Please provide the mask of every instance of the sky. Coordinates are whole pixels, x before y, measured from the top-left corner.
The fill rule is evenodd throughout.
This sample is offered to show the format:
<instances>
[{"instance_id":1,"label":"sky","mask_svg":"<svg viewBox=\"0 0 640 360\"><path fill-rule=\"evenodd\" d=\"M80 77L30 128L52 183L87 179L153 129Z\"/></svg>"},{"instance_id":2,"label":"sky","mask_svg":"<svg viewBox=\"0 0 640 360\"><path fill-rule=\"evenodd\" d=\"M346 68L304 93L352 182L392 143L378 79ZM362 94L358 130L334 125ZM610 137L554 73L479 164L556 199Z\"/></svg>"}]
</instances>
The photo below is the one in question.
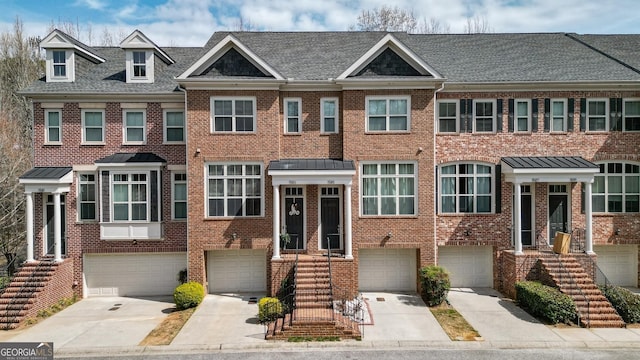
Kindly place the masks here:
<instances>
[{"instance_id":1,"label":"sky","mask_svg":"<svg viewBox=\"0 0 640 360\"><path fill-rule=\"evenodd\" d=\"M11 0L0 0L0 32L10 31L17 17L22 21L27 35L45 37L52 25L64 29L60 24L73 24L80 34L79 39L89 45L98 45L106 29L113 37L116 45L135 29L139 29L159 46L202 46L215 31L238 30L240 18L253 29L261 31L345 31L356 23L358 15L363 11L390 5L413 11L416 18L427 20L434 19L448 26L451 33L463 33L468 18L484 19L493 32L571 32L587 34L628 33L640 33L640 9L638 0L393 0L237 0Z\"/></svg>"}]
</instances>

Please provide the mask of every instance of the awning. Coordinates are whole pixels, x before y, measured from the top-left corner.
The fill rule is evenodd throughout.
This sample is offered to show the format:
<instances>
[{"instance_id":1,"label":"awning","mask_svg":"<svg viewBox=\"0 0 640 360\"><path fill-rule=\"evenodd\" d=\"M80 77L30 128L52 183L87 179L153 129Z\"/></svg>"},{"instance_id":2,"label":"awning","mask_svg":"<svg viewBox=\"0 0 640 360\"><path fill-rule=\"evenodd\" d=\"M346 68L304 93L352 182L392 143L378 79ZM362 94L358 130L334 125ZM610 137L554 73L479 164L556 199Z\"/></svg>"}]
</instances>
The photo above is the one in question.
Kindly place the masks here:
<instances>
[{"instance_id":1,"label":"awning","mask_svg":"<svg viewBox=\"0 0 640 360\"><path fill-rule=\"evenodd\" d=\"M346 160L322 158L320 159L283 159L271 161L269 164L268 175L272 176L272 185L305 185L309 184L324 185L344 185L351 184L355 171L355 163L351 160Z\"/></svg>"},{"instance_id":2,"label":"awning","mask_svg":"<svg viewBox=\"0 0 640 360\"><path fill-rule=\"evenodd\" d=\"M123 167L128 166L143 167L152 167L156 168L166 164L166 160L152 153L140 152L142 153L116 153L97 160L95 162L100 168L111 167Z\"/></svg>"},{"instance_id":3,"label":"awning","mask_svg":"<svg viewBox=\"0 0 640 360\"><path fill-rule=\"evenodd\" d=\"M546 157L505 157L501 159L502 167L502 173L505 174L505 180L509 182L519 183L542 182L589 182L593 181L594 175L600 172L599 166L590 162L579 156L548 156Z\"/></svg>"},{"instance_id":4,"label":"awning","mask_svg":"<svg viewBox=\"0 0 640 360\"><path fill-rule=\"evenodd\" d=\"M71 167L34 167L19 177L19 183L25 185L25 192L31 193L36 192L70 192L70 186L73 180L73 173Z\"/></svg>"}]
</instances>

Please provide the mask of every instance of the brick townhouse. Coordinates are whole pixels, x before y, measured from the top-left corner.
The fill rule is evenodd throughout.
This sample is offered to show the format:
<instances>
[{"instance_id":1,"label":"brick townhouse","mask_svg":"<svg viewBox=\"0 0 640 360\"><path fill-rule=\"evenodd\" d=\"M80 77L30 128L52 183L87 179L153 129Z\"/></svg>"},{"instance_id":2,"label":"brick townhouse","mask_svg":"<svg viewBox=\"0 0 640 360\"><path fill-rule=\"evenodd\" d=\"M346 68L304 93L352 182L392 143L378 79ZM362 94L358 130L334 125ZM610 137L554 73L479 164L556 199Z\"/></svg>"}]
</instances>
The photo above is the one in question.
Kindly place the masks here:
<instances>
[{"instance_id":1,"label":"brick townhouse","mask_svg":"<svg viewBox=\"0 0 640 360\"><path fill-rule=\"evenodd\" d=\"M570 233L582 252L596 260L608 278L621 285L637 286L640 233L640 35L512 34L431 35L373 32L259 32L215 33L203 48L160 47L137 30L115 47L90 47L56 29L41 42L46 52L46 75L22 91L33 102L35 167L21 177L27 202L27 263L48 258L74 267L67 284L78 296L171 294L181 269L188 269L188 278L203 283L208 292L275 292L295 255L335 254L333 280L347 290L416 291L418 267L436 263L449 269L454 287L489 286L509 293L530 252L553 240L558 231Z\"/></svg>"}]
</instances>

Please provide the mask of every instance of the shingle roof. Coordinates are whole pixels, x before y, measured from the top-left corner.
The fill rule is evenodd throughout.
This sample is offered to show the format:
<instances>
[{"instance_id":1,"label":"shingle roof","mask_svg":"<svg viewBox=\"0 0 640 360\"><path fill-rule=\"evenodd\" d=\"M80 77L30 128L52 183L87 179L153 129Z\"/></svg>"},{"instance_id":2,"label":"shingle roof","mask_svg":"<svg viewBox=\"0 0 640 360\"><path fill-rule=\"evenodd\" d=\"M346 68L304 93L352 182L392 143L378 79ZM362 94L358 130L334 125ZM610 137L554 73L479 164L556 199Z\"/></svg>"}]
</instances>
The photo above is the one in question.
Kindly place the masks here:
<instances>
[{"instance_id":1,"label":"shingle roof","mask_svg":"<svg viewBox=\"0 0 640 360\"><path fill-rule=\"evenodd\" d=\"M599 168L598 166L588 161L581 157L577 156L564 157L560 156L556 157L552 156L547 156L545 157L505 157L501 159L507 165L514 169L560 169Z\"/></svg>"},{"instance_id":2,"label":"shingle roof","mask_svg":"<svg viewBox=\"0 0 640 360\"><path fill-rule=\"evenodd\" d=\"M640 35L635 34L619 35L584 35L568 34L571 36L598 50L603 52L634 68L636 71L640 72Z\"/></svg>"},{"instance_id":3,"label":"shingle roof","mask_svg":"<svg viewBox=\"0 0 640 360\"><path fill-rule=\"evenodd\" d=\"M72 171L72 167L34 167L19 177L21 179L44 180L55 180L60 179Z\"/></svg>"},{"instance_id":4,"label":"shingle roof","mask_svg":"<svg viewBox=\"0 0 640 360\"><path fill-rule=\"evenodd\" d=\"M166 163L166 160L152 153L116 153L100 159L96 160L95 163Z\"/></svg>"},{"instance_id":5,"label":"shingle roof","mask_svg":"<svg viewBox=\"0 0 640 360\"><path fill-rule=\"evenodd\" d=\"M353 160L349 160L327 159L324 158L320 159L283 159L272 161L270 161L269 168L271 170L289 170L293 171L300 170L313 170L317 171L330 170L351 170L355 171L355 166Z\"/></svg>"}]
</instances>

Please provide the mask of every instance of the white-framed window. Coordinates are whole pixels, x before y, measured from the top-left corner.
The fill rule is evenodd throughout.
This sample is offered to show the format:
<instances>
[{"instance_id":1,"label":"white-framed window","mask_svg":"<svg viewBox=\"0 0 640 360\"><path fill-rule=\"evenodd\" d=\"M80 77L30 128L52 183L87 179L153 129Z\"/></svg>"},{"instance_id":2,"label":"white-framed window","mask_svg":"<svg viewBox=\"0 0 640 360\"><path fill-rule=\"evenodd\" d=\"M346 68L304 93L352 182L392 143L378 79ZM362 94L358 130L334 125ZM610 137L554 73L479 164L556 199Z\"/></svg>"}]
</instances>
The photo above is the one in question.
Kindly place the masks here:
<instances>
[{"instance_id":1,"label":"white-framed window","mask_svg":"<svg viewBox=\"0 0 640 360\"><path fill-rule=\"evenodd\" d=\"M438 127L438 133L458 133L459 115L459 101L453 100L439 100L437 109Z\"/></svg>"},{"instance_id":2,"label":"white-framed window","mask_svg":"<svg viewBox=\"0 0 640 360\"><path fill-rule=\"evenodd\" d=\"M608 99L587 99L586 104L587 108L586 113L586 119L587 131L607 131L609 124L609 103Z\"/></svg>"},{"instance_id":3,"label":"white-framed window","mask_svg":"<svg viewBox=\"0 0 640 360\"><path fill-rule=\"evenodd\" d=\"M624 99L623 104L623 127L624 131L633 132L640 131L640 99Z\"/></svg>"},{"instance_id":4,"label":"white-framed window","mask_svg":"<svg viewBox=\"0 0 640 360\"><path fill-rule=\"evenodd\" d=\"M375 163L363 162L360 167L361 173L361 215L366 216L396 216L417 215L417 162L389 162Z\"/></svg>"},{"instance_id":5,"label":"white-framed window","mask_svg":"<svg viewBox=\"0 0 640 360\"><path fill-rule=\"evenodd\" d=\"M366 132L408 132L410 129L410 111L411 107L410 100L410 96L366 96Z\"/></svg>"},{"instance_id":6,"label":"white-framed window","mask_svg":"<svg viewBox=\"0 0 640 360\"><path fill-rule=\"evenodd\" d=\"M474 100L473 105L473 131L478 133L496 132L496 100Z\"/></svg>"},{"instance_id":7,"label":"white-framed window","mask_svg":"<svg viewBox=\"0 0 640 360\"><path fill-rule=\"evenodd\" d=\"M111 201L111 208L114 222L120 222L149 221L150 217L149 172L112 172L111 177L112 194Z\"/></svg>"},{"instance_id":8,"label":"white-framed window","mask_svg":"<svg viewBox=\"0 0 640 360\"><path fill-rule=\"evenodd\" d=\"M133 78L146 78L147 74L146 67L147 69L146 62L146 56L147 56L145 51L133 51L132 56Z\"/></svg>"},{"instance_id":9,"label":"white-framed window","mask_svg":"<svg viewBox=\"0 0 640 360\"><path fill-rule=\"evenodd\" d=\"M146 141L146 110L123 110L123 142L126 144L144 144Z\"/></svg>"},{"instance_id":10,"label":"white-framed window","mask_svg":"<svg viewBox=\"0 0 640 360\"><path fill-rule=\"evenodd\" d=\"M640 212L640 164L628 162L607 162L605 163L599 163L600 173L594 177L594 182L592 186L592 208L594 212L607 213L636 213Z\"/></svg>"},{"instance_id":11,"label":"white-framed window","mask_svg":"<svg viewBox=\"0 0 640 360\"><path fill-rule=\"evenodd\" d=\"M514 132L531 132L531 99L514 99Z\"/></svg>"},{"instance_id":12,"label":"white-framed window","mask_svg":"<svg viewBox=\"0 0 640 360\"><path fill-rule=\"evenodd\" d=\"M550 99L550 132L567 132L567 122L568 116L567 99Z\"/></svg>"},{"instance_id":13,"label":"white-framed window","mask_svg":"<svg viewBox=\"0 0 640 360\"><path fill-rule=\"evenodd\" d=\"M492 165L477 163L457 163L441 165L439 171L439 184L440 194L439 205L441 213L491 213L493 210L493 198L494 166Z\"/></svg>"},{"instance_id":14,"label":"white-framed window","mask_svg":"<svg viewBox=\"0 0 640 360\"><path fill-rule=\"evenodd\" d=\"M172 175L172 219L178 219L182 220L187 218L187 178L185 172L173 172Z\"/></svg>"},{"instance_id":15,"label":"white-framed window","mask_svg":"<svg viewBox=\"0 0 640 360\"><path fill-rule=\"evenodd\" d=\"M58 78L67 78L67 67L66 63L67 61L66 50L53 50L52 55L53 77Z\"/></svg>"},{"instance_id":16,"label":"white-framed window","mask_svg":"<svg viewBox=\"0 0 640 360\"><path fill-rule=\"evenodd\" d=\"M152 83L154 80L154 52L150 50L140 49L133 50L127 49L125 54L126 60L126 83Z\"/></svg>"},{"instance_id":17,"label":"white-framed window","mask_svg":"<svg viewBox=\"0 0 640 360\"><path fill-rule=\"evenodd\" d=\"M100 109L83 109L82 112L82 140L84 144L104 144L105 135L104 110Z\"/></svg>"},{"instance_id":18,"label":"white-framed window","mask_svg":"<svg viewBox=\"0 0 640 360\"><path fill-rule=\"evenodd\" d=\"M184 112L183 110L165 109L163 112L164 126L163 139L165 143L178 143L182 144L185 143L185 127Z\"/></svg>"},{"instance_id":19,"label":"white-framed window","mask_svg":"<svg viewBox=\"0 0 640 360\"><path fill-rule=\"evenodd\" d=\"M211 97L211 133L244 132L256 132L256 101L255 97Z\"/></svg>"},{"instance_id":20,"label":"white-framed window","mask_svg":"<svg viewBox=\"0 0 640 360\"><path fill-rule=\"evenodd\" d=\"M51 109L49 110L45 110L45 144L62 144L62 113L61 109Z\"/></svg>"},{"instance_id":21,"label":"white-framed window","mask_svg":"<svg viewBox=\"0 0 640 360\"><path fill-rule=\"evenodd\" d=\"M264 196L263 189L263 173L262 164L256 163L206 163L206 177L207 197L206 201L207 217L254 217L263 216L263 200Z\"/></svg>"},{"instance_id":22,"label":"white-framed window","mask_svg":"<svg viewBox=\"0 0 640 360\"><path fill-rule=\"evenodd\" d=\"M302 102L301 98L284 98L283 102L284 106L284 121L285 133L290 134L298 134L302 132Z\"/></svg>"},{"instance_id":23,"label":"white-framed window","mask_svg":"<svg viewBox=\"0 0 640 360\"><path fill-rule=\"evenodd\" d=\"M69 82L74 81L75 76L74 65L74 51L69 49L47 49L46 54L46 82Z\"/></svg>"},{"instance_id":24,"label":"white-framed window","mask_svg":"<svg viewBox=\"0 0 640 360\"><path fill-rule=\"evenodd\" d=\"M97 219L97 207L96 192L97 188L96 175L95 173L78 173L78 212L78 221L93 221Z\"/></svg>"},{"instance_id":25,"label":"white-framed window","mask_svg":"<svg viewBox=\"0 0 640 360\"><path fill-rule=\"evenodd\" d=\"M321 120L321 133L329 134L332 133L339 133L339 102L338 98L321 98L320 102Z\"/></svg>"}]
</instances>

